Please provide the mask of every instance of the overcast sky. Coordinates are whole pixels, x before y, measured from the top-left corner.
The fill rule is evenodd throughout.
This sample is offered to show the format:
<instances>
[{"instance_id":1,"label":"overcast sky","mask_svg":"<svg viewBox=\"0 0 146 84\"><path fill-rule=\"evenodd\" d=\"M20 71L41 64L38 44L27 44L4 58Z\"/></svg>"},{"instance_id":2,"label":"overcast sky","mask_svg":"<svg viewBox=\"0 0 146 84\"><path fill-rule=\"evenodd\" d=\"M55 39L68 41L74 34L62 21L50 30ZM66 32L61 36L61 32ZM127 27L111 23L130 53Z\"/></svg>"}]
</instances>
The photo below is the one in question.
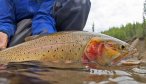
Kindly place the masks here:
<instances>
[{"instance_id":1,"label":"overcast sky","mask_svg":"<svg viewBox=\"0 0 146 84\"><path fill-rule=\"evenodd\" d=\"M144 0L91 0L92 5L90 13L88 19L85 29L86 30L91 31L92 25L94 21L95 27L96 32L100 32L106 30L110 27L117 26L125 25L127 23L142 22L143 6Z\"/></svg>"}]
</instances>

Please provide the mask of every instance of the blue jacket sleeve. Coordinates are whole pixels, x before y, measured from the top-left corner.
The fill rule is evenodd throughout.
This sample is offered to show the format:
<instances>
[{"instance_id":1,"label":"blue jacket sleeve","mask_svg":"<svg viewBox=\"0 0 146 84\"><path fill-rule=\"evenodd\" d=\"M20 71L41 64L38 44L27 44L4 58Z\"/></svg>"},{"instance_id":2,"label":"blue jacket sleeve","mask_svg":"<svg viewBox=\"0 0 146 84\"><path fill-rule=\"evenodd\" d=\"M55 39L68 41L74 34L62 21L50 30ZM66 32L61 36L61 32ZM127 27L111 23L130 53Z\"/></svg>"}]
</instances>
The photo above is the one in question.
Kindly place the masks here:
<instances>
[{"instance_id":1,"label":"blue jacket sleeve","mask_svg":"<svg viewBox=\"0 0 146 84\"><path fill-rule=\"evenodd\" d=\"M13 7L14 9L13 5L12 0L0 0L0 31L3 32L7 34L9 38L14 35L15 31L16 31L15 20L14 10Z\"/></svg>"},{"instance_id":2,"label":"blue jacket sleeve","mask_svg":"<svg viewBox=\"0 0 146 84\"><path fill-rule=\"evenodd\" d=\"M39 9L33 19L32 24L32 33L33 35L42 34L46 34L55 33L56 31L55 24L56 24L54 19L51 15L52 8L55 0L46 0L42 3L41 4L40 9Z\"/></svg>"}]
</instances>

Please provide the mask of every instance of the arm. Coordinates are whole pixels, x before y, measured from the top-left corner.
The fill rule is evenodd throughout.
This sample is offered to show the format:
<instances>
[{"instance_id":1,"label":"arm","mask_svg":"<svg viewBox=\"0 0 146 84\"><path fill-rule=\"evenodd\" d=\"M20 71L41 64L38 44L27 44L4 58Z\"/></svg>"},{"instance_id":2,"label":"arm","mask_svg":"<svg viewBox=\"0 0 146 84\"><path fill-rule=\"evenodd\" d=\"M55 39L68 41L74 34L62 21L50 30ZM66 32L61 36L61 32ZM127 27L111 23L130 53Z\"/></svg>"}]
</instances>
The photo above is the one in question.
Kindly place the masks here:
<instances>
[{"instance_id":1,"label":"arm","mask_svg":"<svg viewBox=\"0 0 146 84\"><path fill-rule=\"evenodd\" d=\"M54 2L54 0L48 0L44 1L41 5L40 8L37 13L34 17L32 23L32 33L33 35L42 34L48 34L56 32L55 24L55 20L54 19L51 15L51 11L53 10L51 10L53 6Z\"/></svg>"},{"instance_id":2,"label":"arm","mask_svg":"<svg viewBox=\"0 0 146 84\"><path fill-rule=\"evenodd\" d=\"M8 39L12 38L10 37L14 35L15 30L16 30L15 26L14 22L15 24L15 18L13 6L12 0L0 0L0 48L5 48L7 45Z\"/></svg>"}]
</instances>

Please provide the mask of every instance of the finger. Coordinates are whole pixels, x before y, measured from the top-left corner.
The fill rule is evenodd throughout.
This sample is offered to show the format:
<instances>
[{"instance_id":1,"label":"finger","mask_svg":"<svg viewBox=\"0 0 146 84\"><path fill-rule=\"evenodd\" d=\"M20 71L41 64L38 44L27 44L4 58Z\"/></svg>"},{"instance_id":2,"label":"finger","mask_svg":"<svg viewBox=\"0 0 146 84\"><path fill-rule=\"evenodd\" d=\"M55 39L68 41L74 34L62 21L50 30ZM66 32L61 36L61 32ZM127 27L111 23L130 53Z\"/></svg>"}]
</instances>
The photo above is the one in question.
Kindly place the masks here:
<instances>
[{"instance_id":1,"label":"finger","mask_svg":"<svg viewBox=\"0 0 146 84\"><path fill-rule=\"evenodd\" d=\"M4 49L5 48L7 47L7 42L0 42L0 48Z\"/></svg>"}]
</instances>

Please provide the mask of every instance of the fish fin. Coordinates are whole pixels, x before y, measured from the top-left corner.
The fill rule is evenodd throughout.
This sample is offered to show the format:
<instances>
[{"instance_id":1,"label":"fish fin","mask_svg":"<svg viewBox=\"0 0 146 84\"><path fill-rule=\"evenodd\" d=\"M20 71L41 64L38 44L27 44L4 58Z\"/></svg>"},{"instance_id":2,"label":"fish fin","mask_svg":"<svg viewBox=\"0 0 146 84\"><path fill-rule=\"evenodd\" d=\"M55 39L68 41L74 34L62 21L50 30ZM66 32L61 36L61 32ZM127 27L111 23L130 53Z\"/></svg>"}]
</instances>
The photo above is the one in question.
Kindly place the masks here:
<instances>
[{"instance_id":1,"label":"fish fin","mask_svg":"<svg viewBox=\"0 0 146 84\"><path fill-rule=\"evenodd\" d=\"M25 41L30 41L35 39L39 37L39 35L34 35L36 36L30 36L25 38Z\"/></svg>"},{"instance_id":2,"label":"fish fin","mask_svg":"<svg viewBox=\"0 0 146 84\"><path fill-rule=\"evenodd\" d=\"M45 33L43 34L35 35L26 37L25 39L25 43L26 41L30 41L36 39L37 39L44 36L51 35L47 33Z\"/></svg>"},{"instance_id":3,"label":"fish fin","mask_svg":"<svg viewBox=\"0 0 146 84\"><path fill-rule=\"evenodd\" d=\"M30 36L25 38L25 41L29 41L40 38L41 37L43 36L37 35L33 35L35 36Z\"/></svg>"}]
</instances>

